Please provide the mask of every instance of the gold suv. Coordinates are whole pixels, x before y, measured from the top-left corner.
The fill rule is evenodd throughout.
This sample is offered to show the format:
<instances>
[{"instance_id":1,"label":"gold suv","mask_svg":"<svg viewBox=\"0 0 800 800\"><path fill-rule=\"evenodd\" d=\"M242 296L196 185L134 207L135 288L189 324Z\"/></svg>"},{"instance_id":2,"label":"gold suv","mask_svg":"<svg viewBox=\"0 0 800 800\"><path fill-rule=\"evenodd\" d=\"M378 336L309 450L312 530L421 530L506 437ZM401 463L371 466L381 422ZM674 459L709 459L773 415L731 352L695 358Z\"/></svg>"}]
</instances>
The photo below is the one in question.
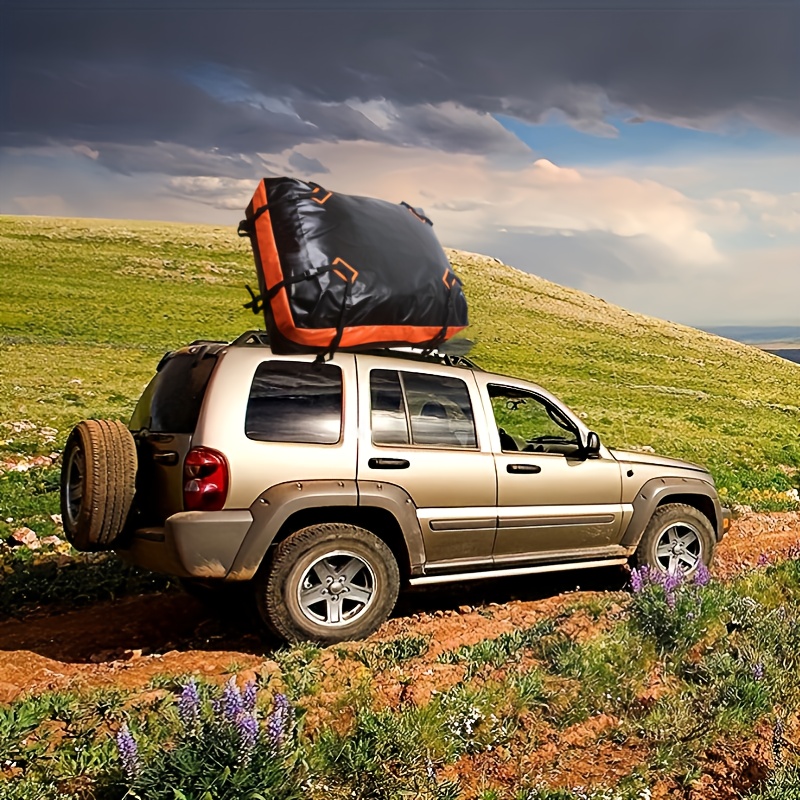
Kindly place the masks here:
<instances>
[{"instance_id":1,"label":"gold suv","mask_svg":"<svg viewBox=\"0 0 800 800\"><path fill-rule=\"evenodd\" d=\"M207 591L231 582L250 581L262 619L283 638L327 643L368 636L390 615L402 584L421 585L624 564L631 559L655 569L690 574L710 560L730 521L707 470L691 463L646 453L612 450L560 401L534 383L483 371L464 358L397 350L338 354L325 363L311 356L275 356L261 333L249 332L232 343L198 342L166 355L137 405L128 428L116 421L87 420L75 427L65 448L62 478L62 509L65 528L74 545L83 549L111 548L138 565L182 578L187 585Z\"/></svg>"}]
</instances>

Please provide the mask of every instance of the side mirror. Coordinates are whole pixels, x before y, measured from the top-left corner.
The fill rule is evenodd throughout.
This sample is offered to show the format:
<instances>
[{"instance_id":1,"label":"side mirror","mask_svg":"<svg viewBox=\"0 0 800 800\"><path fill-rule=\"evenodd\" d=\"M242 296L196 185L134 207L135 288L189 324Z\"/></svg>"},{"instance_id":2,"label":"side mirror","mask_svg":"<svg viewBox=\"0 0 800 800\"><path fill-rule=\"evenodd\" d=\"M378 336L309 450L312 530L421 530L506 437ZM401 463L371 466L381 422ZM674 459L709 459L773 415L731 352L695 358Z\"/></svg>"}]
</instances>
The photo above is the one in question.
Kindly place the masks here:
<instances>
[{"instance_id":1,"label":"side mirror","mask_svg":"<svg viewBox=\"0 0 800 800\"><path fill-rule=\"evenodd\" d=\"M593 431L589 431L586 438L586 442L584 450L586 457L596 457L599 455L601 443L599 435Z\"/></svg>"}]
</instances>

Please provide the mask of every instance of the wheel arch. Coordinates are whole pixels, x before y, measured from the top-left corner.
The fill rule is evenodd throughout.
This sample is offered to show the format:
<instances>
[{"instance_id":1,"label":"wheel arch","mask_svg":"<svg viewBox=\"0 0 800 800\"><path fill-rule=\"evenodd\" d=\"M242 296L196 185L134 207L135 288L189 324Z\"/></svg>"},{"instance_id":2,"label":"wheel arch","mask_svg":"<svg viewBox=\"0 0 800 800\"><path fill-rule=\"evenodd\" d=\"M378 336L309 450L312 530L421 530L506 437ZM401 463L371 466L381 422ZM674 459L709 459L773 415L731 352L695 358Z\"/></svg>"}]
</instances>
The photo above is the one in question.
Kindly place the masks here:
<instances>
[{"instance_id":1,"label":"wheel arch","mask_svg":"<svg viewBox=\"0 0 800 800\"><path fill-rule=\"evenodd\" d=\"M279 484L262 493L250 507L253 522L226 576L226 580L247 580L253 578L272 548L297 530L319 523L334 522L352 524L370 531L387 544L397 560L401 575L404 579L421 572L424 561L424 549L415 507L407 494L398 487L387 484L358 484L354 481L325 480Z\"/></svg>"},{"instance_id":2,"label":"wheel arch","mask_svg":"<svg viewBox=\"0 0 800 800\"><path fill-rule=\"evenodd\" d=\"M621 542L623 546L635 548L639 543L650 519L658 507L673 503L679 503L693 507L706 516L715 532L717 543L721 540L723 533L722 525L723 514L716 490L713 485L700 479L682 478L654 478L643 485L633 502L634 512Z\"/></svg>"}]
</instances>

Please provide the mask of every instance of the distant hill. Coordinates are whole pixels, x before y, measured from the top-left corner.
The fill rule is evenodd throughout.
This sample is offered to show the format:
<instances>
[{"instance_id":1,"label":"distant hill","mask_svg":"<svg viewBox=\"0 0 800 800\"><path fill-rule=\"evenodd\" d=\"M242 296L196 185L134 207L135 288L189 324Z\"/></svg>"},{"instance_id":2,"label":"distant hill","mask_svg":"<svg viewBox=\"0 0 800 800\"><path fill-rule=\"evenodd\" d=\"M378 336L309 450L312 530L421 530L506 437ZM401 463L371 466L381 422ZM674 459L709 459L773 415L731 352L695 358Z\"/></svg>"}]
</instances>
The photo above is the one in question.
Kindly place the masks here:
<instances>
[{"instance_id":1,"label":"distant hill","mask_svg":"<svg viewBox=\"0 0 800 800\"><path fill-rule=\"evenodd\" d=\"M0 423L0 455L47 453L62 444L72 425L90 416L128 418L139 394L164 351L199 338L229 339L264 322L241 307L247 298L244 285L255 281L249 242L238 238L233 228L141 222L0 216ZM450 249L449 256L463 281L471 309L468 336L477 343L470 356L487 368L532 379L563 398L609 445L651 447L662 453L705 463L712 469L726 498L764 508L785 507L800 459L800 366L727 338L638 314L507 266L490 257Z\"/></svg>"},{"instance_id":2,"label":"distant hill","mask_svg":"<svg viewBox=\"0 0 800 800\"><path fill-rule=\"evenodd\" d=\"M719 326L704 328L709 332L722 337L749 344L758 345L772 343L796 343L800 346L800 326Z\"/></svg>"}]
</instances>

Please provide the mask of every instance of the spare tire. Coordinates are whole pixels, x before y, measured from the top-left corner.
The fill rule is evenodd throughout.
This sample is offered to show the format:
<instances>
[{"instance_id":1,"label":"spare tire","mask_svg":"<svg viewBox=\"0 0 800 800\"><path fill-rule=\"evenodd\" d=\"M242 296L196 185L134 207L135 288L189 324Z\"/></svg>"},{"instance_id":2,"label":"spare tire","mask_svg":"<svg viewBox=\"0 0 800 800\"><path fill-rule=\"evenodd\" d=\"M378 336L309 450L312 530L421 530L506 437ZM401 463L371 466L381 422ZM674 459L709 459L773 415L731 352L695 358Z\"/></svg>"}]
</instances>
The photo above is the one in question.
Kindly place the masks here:
<instances>
[{"instance_id":1,"label":"spare tire","mask_svg":"<svg viewBox=\"0 0 800 800\"><path fill-rule=\"evenodd\" d=\"M136 447L130 431L118 420L84 420L74 427L67 440L62 461L61 484L61 508L63 525L67 538L77 549L86 551L110 549L125 527L131 508L134 495L137 466Z\"/></svg>"}]
</instances>

